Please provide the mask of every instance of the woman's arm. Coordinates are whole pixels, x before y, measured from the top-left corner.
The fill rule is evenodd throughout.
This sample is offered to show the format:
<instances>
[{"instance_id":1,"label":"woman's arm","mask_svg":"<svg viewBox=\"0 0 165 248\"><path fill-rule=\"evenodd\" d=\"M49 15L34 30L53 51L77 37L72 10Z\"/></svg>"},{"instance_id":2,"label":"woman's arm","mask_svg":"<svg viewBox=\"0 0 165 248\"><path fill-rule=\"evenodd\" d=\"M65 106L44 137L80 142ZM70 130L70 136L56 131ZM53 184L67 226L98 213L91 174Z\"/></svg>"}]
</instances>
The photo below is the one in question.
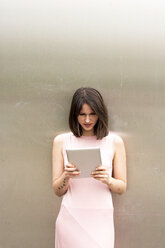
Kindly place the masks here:
<instances>
[{"instance_id":1,"label":"woman's arm","mask_svg":"<svg viewBox=\"0 0 165 248\"><path fill-rule=\"evenodd\" d=\"M113 162L113 177L110 177L109 180L108 185L111 191L115 193L121 194L125 192L126 192L127 184L126 165L126 159L125 148L123 140L118 136L116 136L115 139L115 150Z\"/></svg>"},{"instance_id":2,"label":"woman's arm","mask_svg":"<svg viewBox=\"0 0 165 248\"><path fill-rule=\"evenodd\" d=\"M52 157L52 184L54 191L57 196L61 196L65 194L67 192L69 184L69 179L73 177L79 176L80 173L74 165L70 164L66 165L65 171L64 168L63 147L63 136L61 135L57 135L59 136L56 136L53 142Z\"/></svg>"},{"instance_id":3,"label":"woman's arm","mask_svg":"<svg viewBox=\"0 0 165 248\"><path fill-rule=\"evenodd\" d=\"M65 194L68 188L69 183L69 179L66 178L64 172L64 161L62 152L63 146L63 139L62 135L59 135L55 137L53 142L52 157L52 184L54 191L57 196L61 196Z\"/></svg>"},{"instance_id":4,"label":"woman's arm","mask_svg":"<svg viewBox=\"0 0 165 248\"><path fill-rule=\"evenodd\" d=\"M114 149L113 170L113 177L110 176L108 171L104 166L100 166L93 172L92 176L97 179L108 185L109 189L113 192L119 194L121 194L125 192L127 187L126 168L126 159L125 148L123 140L118 136L115 137Z\"/></svg>"}]
</instances>

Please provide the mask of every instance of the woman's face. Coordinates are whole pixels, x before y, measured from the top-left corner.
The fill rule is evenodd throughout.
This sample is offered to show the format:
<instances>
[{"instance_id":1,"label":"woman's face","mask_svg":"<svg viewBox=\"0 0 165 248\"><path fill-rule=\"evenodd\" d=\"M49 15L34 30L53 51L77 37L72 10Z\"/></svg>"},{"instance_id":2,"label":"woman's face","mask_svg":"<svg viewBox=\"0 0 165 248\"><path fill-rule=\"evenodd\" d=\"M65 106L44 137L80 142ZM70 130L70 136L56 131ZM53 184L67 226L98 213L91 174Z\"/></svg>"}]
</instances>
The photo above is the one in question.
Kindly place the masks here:
<instances>
[{"instance_id":1,"label":"woman's face","mask_svg":"<svg viewBox=\"0 0 165 248\"><path fill-rule=\"evenodd\" d=\"M98 117L88 104L83 104L82 108L77 118L79 123L81 126L83 131L83 135L90 136L90 135L94 135L94 127L97 122L98 118Z\"/></svg>"}]
</instances>

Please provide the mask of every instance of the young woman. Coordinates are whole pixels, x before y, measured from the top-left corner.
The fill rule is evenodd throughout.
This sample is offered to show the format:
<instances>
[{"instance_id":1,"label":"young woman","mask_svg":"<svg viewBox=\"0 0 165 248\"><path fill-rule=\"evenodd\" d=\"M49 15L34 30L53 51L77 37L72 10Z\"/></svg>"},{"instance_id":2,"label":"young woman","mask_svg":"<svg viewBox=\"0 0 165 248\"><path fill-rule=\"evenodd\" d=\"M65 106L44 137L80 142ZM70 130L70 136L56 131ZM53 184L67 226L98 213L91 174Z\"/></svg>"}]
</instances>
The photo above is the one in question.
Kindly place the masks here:
<instances>
[{"instance_id":1,"label":"young woman","mask_svg":"<svg viewBox=\"0 0 165 248\"><path fill-rule=\"evenodd\" d=\"M71 132L62 134L55 137L53 144L53 186L55 194L59 196L64 196L61 205L60 211L56 221L56 235L55 248L114 248L114 242L113 206L111 192L121 194L126 191L126 158L124 144L120 136L108 131L108 114L101 94L95 89L87 87L85 88L80 88L74 93L71 105L69 120L69 124ZM102 165L97 165L95 169L88 178L78 178L81 172L77 169L75 165L67 163L66 148L99 147L100 147L102 161Z\"/></svg>"}]
</instances>

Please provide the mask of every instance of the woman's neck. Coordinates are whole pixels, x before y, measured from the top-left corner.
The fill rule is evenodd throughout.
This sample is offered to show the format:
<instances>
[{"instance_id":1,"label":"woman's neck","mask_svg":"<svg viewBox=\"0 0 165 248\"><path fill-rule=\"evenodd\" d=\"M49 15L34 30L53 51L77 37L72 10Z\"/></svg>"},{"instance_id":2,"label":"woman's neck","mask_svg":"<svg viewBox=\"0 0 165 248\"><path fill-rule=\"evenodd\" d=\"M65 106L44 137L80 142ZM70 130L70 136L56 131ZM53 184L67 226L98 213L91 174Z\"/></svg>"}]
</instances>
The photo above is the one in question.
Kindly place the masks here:
<instances>
[{"instance_id":1,"label":"woman's neck","mask_svg":"<svg viewBox=\"0 0 165 248\"><path fill-rule=\"evenodd\" d=\"M85 132L85 130L82 135L83 136L95 136L94 132L93 131L89 132Z\"/></svg>"}]
</instances>

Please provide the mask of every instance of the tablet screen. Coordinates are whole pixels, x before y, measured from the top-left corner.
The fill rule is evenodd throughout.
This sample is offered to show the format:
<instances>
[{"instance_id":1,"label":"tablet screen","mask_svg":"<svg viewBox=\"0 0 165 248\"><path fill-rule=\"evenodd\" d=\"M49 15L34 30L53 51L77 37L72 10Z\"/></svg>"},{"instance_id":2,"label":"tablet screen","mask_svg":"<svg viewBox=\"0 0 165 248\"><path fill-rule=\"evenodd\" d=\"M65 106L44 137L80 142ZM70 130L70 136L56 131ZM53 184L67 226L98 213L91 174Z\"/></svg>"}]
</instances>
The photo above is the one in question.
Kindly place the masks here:
<instances>
[{"instance_id":1,"label":"tablet screen","mask_svg":"<svg viewBox=\"0 0 165 248\"><path fill-rule=\"evenodd\" d=\"M74 178L83 178L90 177L91 172L98 166L99 166L102 164L101 159L100 147L91 147L89 148L82 148L70 149L66 149L67 159L68 157L68 162L74 164L81 172L80 176Z\"/></svg>"}]
</instances>

